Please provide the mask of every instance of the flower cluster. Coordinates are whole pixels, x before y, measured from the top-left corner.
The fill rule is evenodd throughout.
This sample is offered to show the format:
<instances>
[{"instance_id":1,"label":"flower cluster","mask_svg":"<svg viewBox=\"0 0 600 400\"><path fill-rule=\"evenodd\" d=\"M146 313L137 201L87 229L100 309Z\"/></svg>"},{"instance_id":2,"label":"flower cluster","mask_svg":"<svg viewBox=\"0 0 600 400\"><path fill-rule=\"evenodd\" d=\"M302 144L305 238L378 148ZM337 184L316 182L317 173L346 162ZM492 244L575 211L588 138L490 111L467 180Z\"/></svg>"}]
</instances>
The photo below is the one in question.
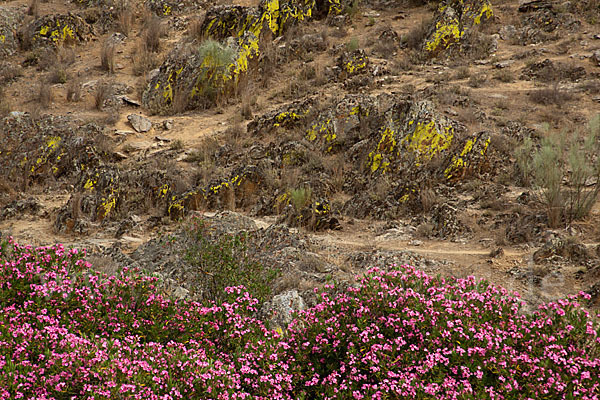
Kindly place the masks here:
<instances>
[{"instance_id":1,"label":"flower cluster","mask_svg":"<svg viewBox=\"0 0 600 400\"><path fill-rule=\"evenodd\" d=\"M0 258L0 399L108 399L117 398L140 399L387 399L600 399L600 328L596 320L579 305L576 297L545 305L532 315L522 314L520 299L502 289L471 278L448 281L431 277L406 265L386 271L373 269L346 290L328 286L317 305L298 314L286 332L271 331L257 318L257 301L242 287L227 287L227 300L219 304L172 300L159 293L155 278L125 267L116 277L97 272L85 260L85 253L59 245L34 249L11 242L1 243Z\"/></svg>"}]
</instances>

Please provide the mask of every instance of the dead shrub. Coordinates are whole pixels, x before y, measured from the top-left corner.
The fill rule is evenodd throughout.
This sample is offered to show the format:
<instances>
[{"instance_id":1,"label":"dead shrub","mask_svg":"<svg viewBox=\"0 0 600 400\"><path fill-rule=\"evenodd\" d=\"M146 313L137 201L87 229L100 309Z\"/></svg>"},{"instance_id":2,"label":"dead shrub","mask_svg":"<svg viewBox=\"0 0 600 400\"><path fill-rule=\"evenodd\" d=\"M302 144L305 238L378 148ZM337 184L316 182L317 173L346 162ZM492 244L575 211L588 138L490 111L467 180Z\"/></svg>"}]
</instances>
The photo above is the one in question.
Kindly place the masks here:
<instances>
[{"instance_id":1,"label":"dead shrub","mask_svg":"<svg viewBox=\"0 0 600 400\"><path fill-rule=\"evenodd\" d=\"M469 79L468 84L471 88L480 88L484 86L488 79L487 75L483 73L479 73L479 74L472 75Z\"/></svg>"},{"instance_id":2,"label":"dead shrub","mask_svg":"<svg viewBox=\"0 0 600 400\"><path fill-rule=\"evenodd\" d=\"M159 17L153 16L148 20L146 29L143 35L144 42L148 50L157 54L160 50L160 39L163 34L163 28Z\"/></svg>"},{"instance_id":3,"label":"dead shrub","mask_svg":"<svg viewBox=\"0 0 600 400\"><path fill-rule=\"evenodd\" d=\"M58 63L55 67L52 68L48 76L48 81L53 84L62 84L66 83L68 79L68 75L66 69L62 64Z\"/></svg>"},{"instance_id":4,"label":"dead shrub","mask_svg":"<svg viewBox=\"0 0 600 400\"><path fill-rule=\"evenodd\" d=\"M39 86L38 99L38 103L39 103L41 107L45 109L49 107L51 102L52 102L52 92L50 84L46 81L44 80L40 80Z\"/></svg>"},{"instance_id":5,"label":"dead shrub","mask_svg":"<svg viewBox=\"0 0 600 400\"><path fill-rule=\"evenodd\" d=\"M203 19L202 17L199 17L195 18L188 24L187 35L191 40L195 39L200 41L204 36L204 32L202 30Z\"/></svg>"},{"instance_id":6,"label":"dead shrub","mask_svg":"<svg viewBox=\"0 0 600 400\"><path fill-rule=\"evenodd\" d=\"M132 66L133 73L137 76L143 75L155 68L158 64L158 60L156 55L149 50L147 45L145 41L140 41L132 50L131 54Z\"/></svg>"},{"instance_id":7,"label":"dead shrub","mask_svg":"<svg viewBox=\"0 0 600 400\"><path fill-rule=\"evenodd\" d=\"M504 68L506 69L502 69L494 74L494 79L498 80L504 83L511 83L515 81L515 76L514 72L509 69Z\"/></svg>"},{"instance_id":8,"label":"dead shrub","mask_svg":"<svg viewBox=\"0 0 600 400\"><path fill-rule=\"evenodd\" d=\"M19 77L23 76L23 68L19 65L14 64L10 63L0 63L0 86L2 83L6 83Z\"/></svg>"},{"instance_id":9,"label":"dead shrub","mask_svg":"<svg viewBox=\"0 0 600 400\"><path fill-rule=\"evenodd\" d=\"M124 7L120 7L117 18L117 23L116 30L128 37L134 21L134 16L130 9Z\"/></svg>"},{"instance_id":10,"label":"dead shrub","mask_svg":"<svg viewBox=\"0 0 600 400\"><path fill-rule=\"evenodd\" d=\"M94 97L95 103L95 108L98 110L103 110L106 102L112 95L113 90L113 86L112 82L108 81L103 81L98 84Z\"/></svg>"},{"instance_id":11,"label":"dead shrub","mask_svg":"<svg viewBox=\"0 0 600 400\"><path fill-rule=\"evenodd\" d=\"M114 73L115 67L115 43L109 38L104 41L102 48L100 56L101 60L101 68L110 74Z\"/></svg>"},{"instance_id":12,"label":"dead shrub","mask_svg":"<svg viewBox=\"0 0 600 400\"><path fill-rule=\"evenodd\" d=\"M81 98L81 81L79 77L70 80L67 86L66 100L69 102L78 102Z\"/></svg>"},{"instance_id":13,"label":"dead shrub","mask_svg":"<svg viewBox=\"0 0 600 400\"><path fill-rule=\"evenodd\" d=\"M461 80L470 78L471 74L471 72L469 66L459 66L456 70L454 77L455 80Z\"/></svg>"},{"instance_id":14,"label":"dead shrub","mask_svg":"<svg viewBox=\"0 0 600 400\"><path fill-rule=\"evenodd\" d=\"M47 71L54 67L59 61L58 54L56 50L51 48L44 48L38 50L34 52L33 57L35 58L38 70L43 71Z\"/></svg>"},{"instance_id":15,"label":"dead shrub","mask_svg":"<svg viewBox=\"0 0 600 400\"><path fill-rule=\"evenodd\" d=\"M426 19L421 21L421 23L417 25L410 31L405 35L401 36L401 41L402 45L410 49L415 50L422 50L422 47L428 33L430 26L432 22L431 19Z\"/></svg>"},{"instance_id":16,"label":"dead shrub","mask_svg":"<svg viewBox=\"0 0 600 400\"><path fill-rule=\"evenodd\" d=\"M0 118L2 118L9 114L11 110L11 104L8 96L6 95L4 87L0 86Z\"/></svg>"},{"instance_id":17,"label":"dead shrub","mask_svg":"<svg viewBox=\"0 0 600 400\"><path fill-rule=\"evenodd\" d=\"M27 15L33 16L35 19L39 18L39 0L31 0L31 2L29 4L27 12Z\"/></svg>"},{"instance_id":18,"label":"dead shrub","mask_svg":"<svg viewBox=\"0 0 600 400\"><path fill-rule=\"evenodd\" d=\"M434 206L440 202L440 200L438 196L434 190L427 188L419 191L419 201L422 212L426 213L432 210Z\"/></svg>"},{"instance_id":19,"label":"dead shrub","mask_svg":"<svg viewBox=\"0 0 600 400\"><path fill-rule=\"evenodd\" d=\"M558 83L554 83L551 87L548 87L532 91L529 94L530 98L534 103L544 105L552 105L561 106L572 98L571 94L563 90L558 87Z\"/></svg>"}]
</instances>

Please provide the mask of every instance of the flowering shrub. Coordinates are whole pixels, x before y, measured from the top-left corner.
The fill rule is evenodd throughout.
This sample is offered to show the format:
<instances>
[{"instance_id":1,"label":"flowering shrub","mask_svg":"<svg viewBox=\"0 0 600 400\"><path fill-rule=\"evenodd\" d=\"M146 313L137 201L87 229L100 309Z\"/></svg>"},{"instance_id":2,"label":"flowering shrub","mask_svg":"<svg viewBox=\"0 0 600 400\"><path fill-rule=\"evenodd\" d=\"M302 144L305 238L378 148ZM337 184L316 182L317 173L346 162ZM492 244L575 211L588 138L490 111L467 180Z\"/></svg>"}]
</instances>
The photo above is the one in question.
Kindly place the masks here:
<instances>
[{"instance_id":1,"label":"flowering shrub","mask_svg":"<svg viewBox=\"0 0 600 400\"><path fill-rule=\"evenodd\" d=\"M375 269L344 291L331 287L321 294L321 303L301 313L284 333L269 331L255 316L257 301L241 287L226 288L227 298L220 304L170 300L156 291L156 278L125 268L117 277L96 273L78 250L57 246L32 249L10 241L1 244L0 263L0 399L93 399L268 399L366 398L371 399L600 399L600 329L596 320L577 304L575 297L546 305L533 315L520 314L520 300L503 289L470 279L446 281L428 276L406 265L387 272Z\"/></svg>"}]
</instances>

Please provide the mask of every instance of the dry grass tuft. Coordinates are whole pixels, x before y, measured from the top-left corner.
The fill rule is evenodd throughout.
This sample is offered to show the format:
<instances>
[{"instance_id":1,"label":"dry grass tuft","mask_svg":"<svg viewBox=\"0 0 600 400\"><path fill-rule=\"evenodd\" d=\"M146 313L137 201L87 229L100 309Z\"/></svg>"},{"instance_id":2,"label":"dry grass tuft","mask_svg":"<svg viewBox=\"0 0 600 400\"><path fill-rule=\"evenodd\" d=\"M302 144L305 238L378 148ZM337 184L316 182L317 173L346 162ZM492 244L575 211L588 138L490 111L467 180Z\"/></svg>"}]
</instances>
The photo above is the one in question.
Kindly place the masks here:
<instances>
[{"instance_id":1,"label":"dry grass tuft","mask_svg":"<svg viewBox=\"0 0 600 400\"><path fill-rule=\"evenodd\" d=\"M160 50L160 39L163 34L163 28L159 17L153 16L147 22L147 26L143 36L145 44L148 50L157 54Z\"/></svg>"},{"instance_id":2,"label":"dry grass tuft","mask_svg":"<svg viewBox=\"0 0 600 400\"><path fill-rule=\"evenodd\" d=\"M67 91L66 98L68 102L76 102L80 101L81 97L81 92L82 88L81 85L81 81L79 77L70 80L67 86Z\"/></svg>"},{"instance_id":3,"label":"dry grass tuft","mask_svg":"<svg viewBox=\"0 0 600 400\"><path fill-rule=\"evenodd\" d=\"M29 4L27 11L27 15L32 16L36 19L39 18L39 0L31 0L31 2Z\"/></svg>"},{"instance_id":4,"label":"dry grass tuft","mask_svg":"<svg viewBox=\"0 0 600 400\"><path fill-rule=\"evenodd\" d=\"M145 41L142 40L132 49L131 56L133 73L137 76L144 75L153 69L158 65L158 60L157 55L150 51Z\"/></svg>"},{"instance_id":5,"label":"dry grass tuft","mask_svg":"<svg viewBox=\"0 0 600 400\"><path fill-rule=\"evenodd\" d=\"M109 38L105 40L105 41L102 47L100 56L101 60L101 68L110 74L114 73L115 67L115 43Z\"/></svg>"},{"instance_id":6,"label":"dry grass tuft","mask_svg":"<svg viewBox=\"0 0 600 400\"><path fill-rule=\"evenodd\" d=\"M117 19L117 26L116 24L117 31L125 35L125 36L129 36L132 26L134 22L134 15L131 10L130 10L124 6L119 8Z\"/></svg>"},{"instance_id":7,"label":"dry grass tuft","mask_svg":"<svg viewBox=\"0 0 600 400\"><path fill-rule=\"evenodd\" d=\"M50 105L52 101L53 97L51 87L48 82L44 80L40 80L39 85L38 102L42 108L47 109Z\"/></svg>"},{"instance_id":8,"label":"dry grass tuft","mask_svg":"<svg viewBox=\"0 0 600 400\"><path fill-rule=\"evenodd\" d=\"M113 92L113 86L112 82L107 81L103 81L98 84L94 97L95 103L95 108L98 110L104 110L105 102L109 99Z\"/></svg>"},{"instance_id":9,"label":"dry grass tuft","mask_svg":"<svg viewBox=\"0 0 600 400\"><path fill-rule=\"evenodd\" d=\"M530 92L530 98L534 103L544 105L554 105L561 106L572 98L571 94L559 88L557 82L550 87L540 89Z\"/></svg>"}]
</instances>

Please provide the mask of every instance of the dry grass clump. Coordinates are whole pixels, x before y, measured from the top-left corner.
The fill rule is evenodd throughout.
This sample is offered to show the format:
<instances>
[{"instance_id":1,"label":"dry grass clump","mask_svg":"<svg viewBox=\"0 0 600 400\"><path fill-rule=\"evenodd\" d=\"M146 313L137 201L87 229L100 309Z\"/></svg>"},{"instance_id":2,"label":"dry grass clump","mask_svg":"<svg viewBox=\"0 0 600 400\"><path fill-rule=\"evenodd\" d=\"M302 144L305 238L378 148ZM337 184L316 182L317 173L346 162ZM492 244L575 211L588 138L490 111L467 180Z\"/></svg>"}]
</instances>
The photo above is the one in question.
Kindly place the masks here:
<instances>
[{"instance_id":1,"label":"dry grass clump","mask_svg":"<svg viewBox=\"0 0 600 400\"><path fill-rule=\"evenodd\" d=\"M101 61L101 68L110 74L114 73L115 67L115 45L114 41L109 38L107 38L103 44L100 55Z\"/></svg>"},{"instance_id":2,"label":"dry grass clump","mask_svg":"<svg viewBox=\"0 0 600 400\"><path fill-rule=\"evenodd\" d=\"M79 77L70 80L67 86L66 100L69 102L78 102L81 98L81 81Z\"/></svg>"},{"instance_id":3,"label":"dry grass clump","mask_svg":"<svg viewBox=\"0 0 600 400\"><path fill-rule=\"evenodd\" d=\"M49 107L52 101L53 97L51 88L50 83L45 80L41 79L39 83L38 99L38 103L39 103L41 107L45 109Z\"/></svg>"},{"instance_id":4,"label":"dry grass clump","mask_svg":"<svg viewBox=\"0 0 600 400\"><path fill-rule=\"evenodd\" d=\"M31 2L29 4L27 11L27 15L33 16L36 20L39 16L39 0L31 0Z\"/></svg>"},{"instance_id":5,"label":"dry grass clump","mask_svg":"<svg viewBox=\"0 0 600 400\"><path fill-rule=\"evenodd\" d=\"M23 75L23 69L20 65L8 63L0 63L0 84L9 82L10 81Z\"/></svg>"},{"instance_id":6,"label":"dry grass clump","mask_svg":"<svg viewBox=\"0 0 600 400\"><path fill-rule=\"evenodd\" d=\"M529 94L532 101L537 104L546 105L554 105L561 106L572 98L571 94L559 88L557 82L550 87L548 87L532 91Z\"/></svg>"},{"instance_id":7,"label":"dry grass clump","mask_svg":"<svg viewBox=\"0 0 600 400\"><path fill-rule=\"evenodd\" d=\"M505 68L506 69L502 69L494 74L494 79L498 80L504 83L511 83L515 81L515 75L513 71L509 69Z\"/></svg>"},{"instance_id":8,"label":"dry grass clump","mask_svg":"<svg viewBox=\"0 0 600 400\"><path fill-rule=\"evenodd\" d=\"M153 16L148 19L146 25L146 29L143 35L143 39L148 50L152 52L156 53L160 51L160 39L163 35L164 31L159 17Z\"/></svg>"},{"instance_id":9,"label":"dry grass clump","mask_svg":"<svg viewBox=\"0 0 600 400\"><path fill-rule=\"evenodd\" d=\"M113 93L113 86L112 82L108 81L104 81L99 83L96 89L94 96L95 104L95 108L98 110L103 110L106 102L110 97Z\"/></svg>"},{"instance_id":10,"label":"dry grass clump","mask_svg":"<svg viewBox=\"0 0 600 400\"><path fill-rule=\"evenodd\" d=\"M132 49L131 56L133 73L137 76L145 75L147 73L158 66L158 60L157 56L153 52L149 50L146 41L142 40Z\"/></svg>"},{"instance_id":11,"label":"dry grass clump","mask_svg":"<svg viewBox=\"0 0 600 400\"><path fill-rule=\"evenodd\" d=\"M9 99L8 95L6 95L6 92L4 87L0 85L0 118L2 118L6 116L11 110L11 103Z\"/></svg>"},{"instance_id":12,"label":"dry grass clump","mask_svg":"<svg viewBox=\"0 0 600 400\"><path fill-rule=\"evenodd\" d=\"M126 5L122 5L124 6L119 8L117 19L116 30L126 36L129 36L134 20L134 15L130 9Z\"/></svg>"}]
</instances>

